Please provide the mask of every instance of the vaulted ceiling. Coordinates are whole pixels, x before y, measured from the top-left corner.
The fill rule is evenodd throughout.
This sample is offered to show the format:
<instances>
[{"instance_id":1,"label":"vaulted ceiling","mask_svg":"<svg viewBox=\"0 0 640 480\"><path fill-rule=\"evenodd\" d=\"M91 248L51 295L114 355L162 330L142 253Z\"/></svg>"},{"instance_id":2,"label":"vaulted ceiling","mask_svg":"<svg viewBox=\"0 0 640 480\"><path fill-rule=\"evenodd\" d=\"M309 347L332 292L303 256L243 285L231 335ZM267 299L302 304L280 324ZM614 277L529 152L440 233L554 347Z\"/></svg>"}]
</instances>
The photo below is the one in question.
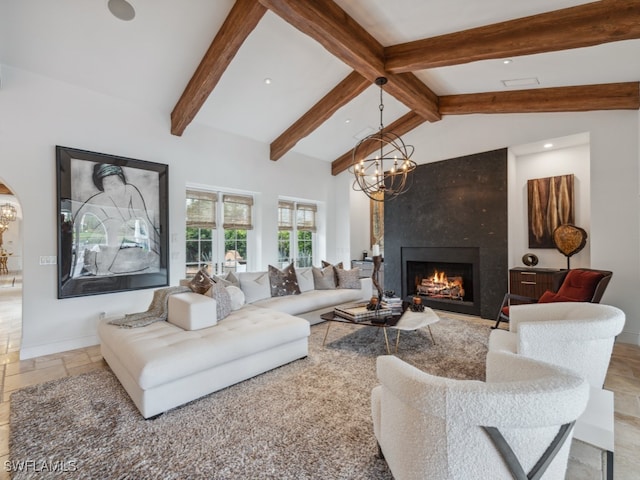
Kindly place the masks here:
<instances>
[{"instance_id":1,"label":"vaulted ceiling","mask_svg":"<svg viewBox=\"0 0 640 480\"><path fill-rule=\"evenodd\" d=\"M485 60L502 59L585 47L640 38L640 2L613 0L601 1L394 45L384 46L333 0L302 1L296 0L237 0L172 113L172 134L181 135L210 94L246 38L256 27L268 9L319 43L353 70L335 87L271 143L271 160L278 160L298 142L316 129L342 106L359 95L378 77L388 78L384 90L409 108L409 112L386 128L402 135L426 121L436 122L446 115L477 113L516 113L580 111L618 109L638 109L640 105L639 82L571 86L511 91L498 91L439 96L412 72ZM332 163L332 173L338 174L350 165L351 159L348 151Z\"/></svg>"},{"instance_id":2,"label":"vaulted ceiling","mask_svg":"<svg viewBox=\"0 0 640 480\"><path fill-rule=\"evenodd\" d=\"M183 3L170 0L130 0L138 13L132 22L117 21L106 10L106 1L66 0L2 0L0 7L0 63L22 69L133 102L171 117L167 129L177 136L188 136L191 123L205 125L270 144L271 160L277 160L292 151L332 162L332 173L338 174L350 165L350 149L359 137L376 130L379 121L377 76L385 76L385 126L400 135L451 115L504 113L557 112L639 108L640 61L640 0L540 0L536 2L514 2L510 0L393 0L192 0Z\"/></svg>"}]
</instances>

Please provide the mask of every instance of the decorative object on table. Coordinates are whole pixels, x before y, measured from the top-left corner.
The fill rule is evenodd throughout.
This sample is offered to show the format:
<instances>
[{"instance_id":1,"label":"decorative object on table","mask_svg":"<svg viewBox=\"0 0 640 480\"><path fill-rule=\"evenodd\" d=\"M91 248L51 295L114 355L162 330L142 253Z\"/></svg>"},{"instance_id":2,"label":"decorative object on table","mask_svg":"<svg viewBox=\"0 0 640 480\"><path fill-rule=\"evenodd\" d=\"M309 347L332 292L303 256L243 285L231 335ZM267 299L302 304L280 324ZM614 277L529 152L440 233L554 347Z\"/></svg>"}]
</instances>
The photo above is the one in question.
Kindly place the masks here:
<instances>
[{"instance_id":1,"label":"decorative object on table","mask_svg":"<svg viewBox=\"0 0 640 480\"><path fill-rule=\"evenodd\" d=\"M587 234L585 230L574 225L568 224L563 224L556 228L553 233L553 240L556 247L561 253L567 257L567 269L570 269L570 257L579 252L585 247L587 239Z\"/></svg>"},{"instance_id":2,"label":"decorative object on table","mask_svg":"<svg viewBox=\"0 0 640 480\"><path fill-rule=\"evenodd\" d=\"M334 313L339 316L355 322L366 321L376 316L383 317L391 315L391 309L380 307L370 310L367 308L367 304L361 304L357 303L355 304L349 304L336 306L334 309Z\"/></svg>"},{"instance_id":3,"label":"decorative object on table","mask_svg":"<svg viewBox=\"0 0 640 480\"><path fill-rule=\"evenodd\" d=\"M574 224L574 174L527 180L528 199L528 226L529 248L554 248L552 235L555 229L561 224Z\"/></svg>"},{"instance_id":4,"label":"decorative object on table","mask_svg":"<svg viewBox=\"0 0 640 480\"><path fill-rule=\"evenodd\" d=\"M530 253L526 253L528 254L523 255L522 260L523 264L530 267L536 266L538 263L538 257L534 254Z\"/></svg>"},{"instance_id":5,"label":"decorative object on table","mask_svg":"<svg viewBox=\"0 0 640 480\"><path fill-rule=\"evenodd\" d=\"M373 296L367 304L366 307L368 311L376 310L379 306L378 297Z\"/></svg>"},{"instance_id":6,"label":"decorative object on table","mask_svg":"<svg viewBox=\"0 0 640 480\"><path fill-rule=\"evenodd\" d=\"M378 296L381 298L383 294L383 290L378 281L379 277L379 272L382 262L382 256L378 254L373 256L372 260L374 266L372 274L372 281L374 285L378 292ZM375 244L374 247L378 247ZM378 252L379 254L379 249Z\"/></svg>"},{"instance_id":7,"label":"decorative object on table","mask_svg":"<svg viewBox=\"0 0 640 480\"><path fill-rule=\"evenodd\" d=\"M422 298L419 296L415 296L412 298L412 302L409 308L410 310L414 312L424 312L425 308L425 307L422 303Z\"/></svg>"},{"instance_id":8,"label":"decorative object on table","mask_svg":"<svg viewBox=\"0 0 640 480\"><path fill-rule=\"evenodd\" d=\"M57 146L56 151L57 175L58 261L58 298L65 298L168 286L168 165Z\"/></svg>"},{"instance_id":9,"label":"decorative object on table","mask_svg":"<svg viewBox=\"0 0 640 480\"><path fill-rule=\"evenodd\" d=\"M380 122L379 131L364 138L358 142L353 151L352 164L348 169L355 177L353 184L353 190L364 192L371 199L378 202L392 199L406 192L411 186L411 172L416 169L417 165L411 158L415 148L410 145L406 145L400 136L385 129L383 123L383 114L384 106L382 96L382 87L388 82L386 77L378 77L375 82L380 88Z\"/></svg>"},{"instance_id":10,"label":"decorative object on table","mask_svg":"<svg viewBox=\"0 0 640 480\"><path fill-rule=\"evenodd\" d=\"M382 306L386 307L391 309L393 315L401 315L403 312L403 302L401 298L395 297L394 292L390 291L384 291L382 298Z\"/></svg>"}]
</instances>

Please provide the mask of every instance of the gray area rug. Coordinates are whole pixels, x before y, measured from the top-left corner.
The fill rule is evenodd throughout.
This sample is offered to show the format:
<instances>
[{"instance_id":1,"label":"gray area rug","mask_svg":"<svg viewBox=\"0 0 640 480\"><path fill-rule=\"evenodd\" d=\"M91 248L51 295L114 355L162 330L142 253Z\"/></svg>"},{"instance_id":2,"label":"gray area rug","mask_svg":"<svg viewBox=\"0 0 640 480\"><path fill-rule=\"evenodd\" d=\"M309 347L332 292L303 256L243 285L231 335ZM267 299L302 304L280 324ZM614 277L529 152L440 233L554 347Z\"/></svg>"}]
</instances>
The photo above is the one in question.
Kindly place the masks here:
<instances>
[{"instance_id":1,"label":"gray area rug","mask_svg":"<svg viewBox=\"0 0 640 480\"><path fill-rule=\"evenodd\" d=\"M31 462L34 467L14 474L15 479L57 476L47 470L67 469L64 478L127 479L368 479L393 479L385 463L377 458L370 413L370 391L376 384L375 357L386 353L383 334L379 329L331 323L326 346L321 346L327 324L313 326L308 357L172 410L153 420L144 420L110 371L94 372L23 389L13 394L11 401L10 430L10 459L15 464L21 460ZM483 379L489 327L444 316L432 328L437 344L433 346L428 330L402 333L398 356L430 373L463 379Z\"/></svg>"}]
</instances>

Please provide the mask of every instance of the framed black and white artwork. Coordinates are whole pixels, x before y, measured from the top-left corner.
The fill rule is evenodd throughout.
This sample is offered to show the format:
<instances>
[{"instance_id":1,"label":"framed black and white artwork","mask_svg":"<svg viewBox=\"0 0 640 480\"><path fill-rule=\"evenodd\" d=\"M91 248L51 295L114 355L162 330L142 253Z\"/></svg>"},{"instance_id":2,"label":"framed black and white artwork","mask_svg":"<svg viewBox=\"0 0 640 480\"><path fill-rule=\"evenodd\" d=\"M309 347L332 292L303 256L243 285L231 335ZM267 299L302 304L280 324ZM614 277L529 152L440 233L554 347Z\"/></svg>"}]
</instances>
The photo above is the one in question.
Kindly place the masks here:
<instances>
[{"instance_id":1,"label":"framed black and white artwork","mask_svg":"<svg viewBox=\"0 0 640 480\"><path fill-rule=\"evenodd\" d=\"M168 285L168 166L163 164L58 146L56 150L57 184L58 252L58 298L83 296L159 287Z\"/></svg>"}]
</instances>

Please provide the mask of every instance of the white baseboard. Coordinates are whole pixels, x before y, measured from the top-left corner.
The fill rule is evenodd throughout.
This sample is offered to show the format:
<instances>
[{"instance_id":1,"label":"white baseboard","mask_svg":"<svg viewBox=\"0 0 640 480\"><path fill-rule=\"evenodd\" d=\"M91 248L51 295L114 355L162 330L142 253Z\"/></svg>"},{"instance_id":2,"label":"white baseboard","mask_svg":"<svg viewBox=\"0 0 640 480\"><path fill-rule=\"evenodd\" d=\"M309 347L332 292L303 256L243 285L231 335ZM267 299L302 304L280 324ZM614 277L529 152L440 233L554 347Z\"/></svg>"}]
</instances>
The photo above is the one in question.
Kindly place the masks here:
<instances>
[{"instance_id":1,"label":"white baseboard","mask_svg":"<svg viewBox=\"0 0 640 480\"><path fill-rule=\"evenodd\" d=\"M632 332L628 332L622 331L616 338L616 342L621 343L626 343L634 345L640 346L640 334Z\"/></svg>"},{"instance_id":2,"label":"white baseboard","mask_svg":"<svg viewBox=\"0 0 640 480\"><path fill-rule=\"evenodd\" d=\"M83 337L41 345L31 346L22 346L20 352L20 358L21 360L53 354L86 347L97 345L99 344L99 339L97 335L90 335L92 336Z\"/></svg>"}]
</instances>

